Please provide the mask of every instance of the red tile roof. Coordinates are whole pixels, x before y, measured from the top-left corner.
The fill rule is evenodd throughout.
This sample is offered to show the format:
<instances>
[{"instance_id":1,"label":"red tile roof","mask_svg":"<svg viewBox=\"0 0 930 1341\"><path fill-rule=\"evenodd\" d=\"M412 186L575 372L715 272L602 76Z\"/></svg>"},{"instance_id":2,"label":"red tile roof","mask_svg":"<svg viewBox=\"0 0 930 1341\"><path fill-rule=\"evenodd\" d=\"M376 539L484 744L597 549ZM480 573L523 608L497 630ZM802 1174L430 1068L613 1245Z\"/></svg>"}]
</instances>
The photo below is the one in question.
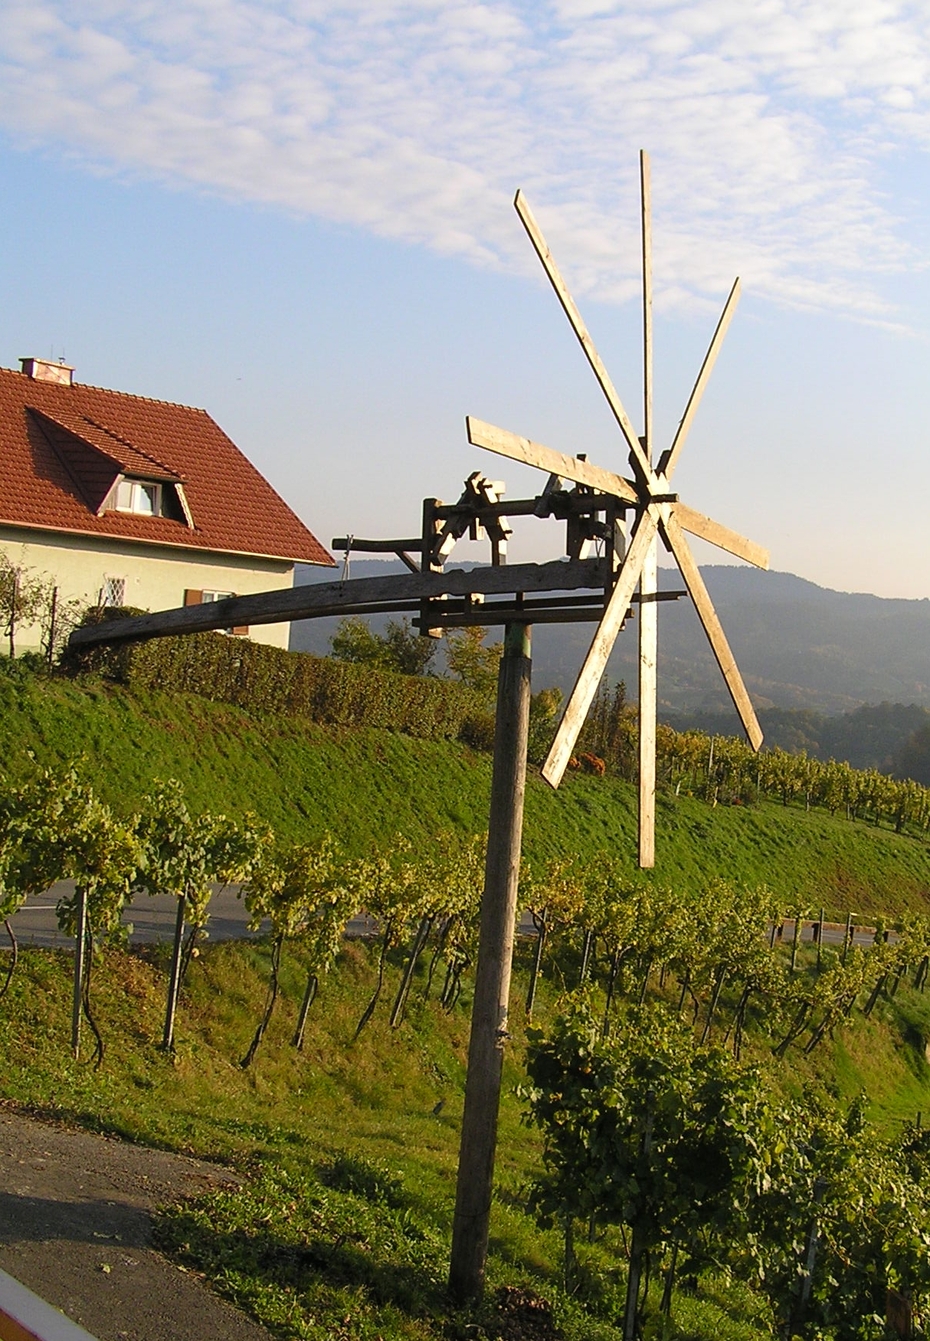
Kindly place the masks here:
<instances>
[{"instance_id":1,"label":"red tile roof","mask_svg":"<svg viewBox=\"0 0 930 1341\"><path fill-rule=\"evenodd\" d=\"M333 558L205 411L80 384L59 385L0 368L0 523L218 552L269 557L331 565ZM115 479L121 474L182 485L194 527L168 516L152 517L99 509Z\"/></svg>"}]
</instances>

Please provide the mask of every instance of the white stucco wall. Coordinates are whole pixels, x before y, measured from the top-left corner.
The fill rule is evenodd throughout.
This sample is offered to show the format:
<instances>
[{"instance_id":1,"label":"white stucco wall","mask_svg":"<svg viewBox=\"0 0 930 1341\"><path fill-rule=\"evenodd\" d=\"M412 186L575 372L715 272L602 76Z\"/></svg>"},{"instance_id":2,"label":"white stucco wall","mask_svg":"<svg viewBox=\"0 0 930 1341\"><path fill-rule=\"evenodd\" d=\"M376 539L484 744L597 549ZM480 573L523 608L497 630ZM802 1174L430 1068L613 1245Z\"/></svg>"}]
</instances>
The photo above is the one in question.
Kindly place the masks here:
<instances>
[{"instance_id":1,"label":"white stucco wall","mask_svg":"<svg viewBox=\"0 0 930 1341\"><path fill-rule=\"evenodd\" d=\"M95 537L68 536L0 526L0 551L15 565L22 566L32 576L52 579L59 588L60 601L76 599L88 605L97 603L106 578L125 579L125 604L151 612L183 606L187 589L230 592L240 595L290 588L293 584L293 565L289 561L200 553L173 547L140 544ZM249 634L255 641L288 648L289 623L256 626ZM17 629L16 652L39 650L41 641L40 626ZM8 649L0 637L0 653Z\"/></svg>"}]
</instances>

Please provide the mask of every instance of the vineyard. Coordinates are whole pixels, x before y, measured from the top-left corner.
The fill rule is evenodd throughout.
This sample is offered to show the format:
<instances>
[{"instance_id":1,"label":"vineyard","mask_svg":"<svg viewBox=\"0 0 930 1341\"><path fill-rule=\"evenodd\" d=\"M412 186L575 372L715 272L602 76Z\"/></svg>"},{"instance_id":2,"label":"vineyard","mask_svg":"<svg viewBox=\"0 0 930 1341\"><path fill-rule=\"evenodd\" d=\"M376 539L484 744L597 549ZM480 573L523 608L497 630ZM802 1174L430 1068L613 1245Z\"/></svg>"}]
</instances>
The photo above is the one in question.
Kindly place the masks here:
<instances>
[{"instance_id":1,"label":"vineyard","mask_svg":"<svg viewBox=\"0 0 930 1341\"><path fill-rule=\"evenodd\" d=\"M448 1327L497 1327L483 1315L451 1321L442 1295L483 863L488 768L478 716L469 718L470 745L286 718L252 720L241 708L93 681L65 683L18 673L1 681L9 774L0 793L0 915L8 931L0 986L6 1065L0 1096L149 1140L245 1163L243 1191L164 1213L162 1248L211 1280L283 1337L435 1337ZM924 1203L930 955L926 792L913 784L776 752L755 756L733 739L660 730L662 860L651 876L632 870L632 721L617 693L594 705L570 784L559 797L530 785L520 911L534 931L519 944L494 1231L504 1246L491 1265L492 1299L548 1319L566 1337L716 1336L882 1337L890 1325L919 1336L930 1304L930 1208ZM75 891L58 904L59 926L77 940L74 957L16 950L22 901L67 877ZM169 946L126 954L127 906L145 894L172 895L178 912ZM260 946L210 946L210 899L225 882L237 886ZM824 903L834 918L855 907L870 929L835 946L799 938L805 922L821 931ZM546 742L556 704L544 693L535 699L532 749ZM364 909L377 929L363 947L344 941L344 923ZM77 765L55 752L64 733L85 748ZM284 1246L258 1249L257 1223ZM847 872L855 872L854 901L841 902Z\"/></svg>"},{"instance_id":2,"label":"vineyard","mask_svg":"<svg viewBox=\"0 0 930 1341\"><path fill-rule=\"evenodd\" d=\"M802 804L806 811L816 806L830 814L890 826L894 831L924 834L930 829L930 789L910 779L896 779L874 769L856 769L842 761L812 759L805 754L765 748L757 755L742 739L731 735L708 735L699 731L678 731L661 724L657 729L658 785L679 796L683 792L700 797L713 805L749 805L764 797L776 800L785 806ZM633 782L637 756L635 720L626 703L622 684L612 692L604 691L594 703L582 739L583 747L575 766L598 772L600 765Z\"/></svg>"},{"instance_id":3,"label":"vineyard","mask_svg":"<svg viewBox=\"0 0 930 1341\"><path fill-rule=\"evenodd\" d=\"M542 1162L529 1177L522 1213L561 1237L561 1290L604 1320L609 1312L627 1341L662 1317L669 1321L708 1271L726 1271L767 1304L773 1325L803 1336L883 1336L889 1299L901 1300L911 1327L921 1330L930 1299L930 1212L924 1189L927 1147L916 1113L890 1137L874 1128L860 1102L840 1106L823 1091L795 1090L793 1076L816 1073L816 1055L904 997L922 999L930 970L930 917L917 914L876 924L870 946L801 944L798 931L810 908L785 908L766 887L742 887L717 879L695 893L635 877L605 853L596 861L559 858L525 863L521 901L534 923L515 1015L528 1025L523 1105L543 1140ZM352 1049L375 1024L400 1037L408 1015L456 1019L469 999L483 869L483 838L443 834L425 858L400 837L365 858L347 856L330 834L313 843L284 843L258 822L192 811L178 782L163 783L141 800L136 814L120 817L74 772L41 775L4 792L0 844L3 877L1 913L12 934L17 908L28 893L67 875L75 892L58 904L61 928L78 935L73 967L74 1001L94 1035L93 1067L107 1071L108 1023L95 1001L106 996L107 946L126 938L122 913L134 890L173 894L178 902L176 934L165 963L159 1047L170 1056L208 934L210 897L218 882L238 881L253 926L268 930L265 989L246 1047L227 1063L252 1072L271 1047L302 1055L343 960L345 920L362 907L378 926L369 951L373 973L343 1043ZM282 988L298 965L302 979L286 1038L273 1028ZM21 1004L12 945L4 995ZM608 1272L613 1303L606 1305L590 1272ZM793 932L782 942L772 933L787 915ZM80 1045L73 1015L71 1045Z\"/></svg>"}]
</instances>

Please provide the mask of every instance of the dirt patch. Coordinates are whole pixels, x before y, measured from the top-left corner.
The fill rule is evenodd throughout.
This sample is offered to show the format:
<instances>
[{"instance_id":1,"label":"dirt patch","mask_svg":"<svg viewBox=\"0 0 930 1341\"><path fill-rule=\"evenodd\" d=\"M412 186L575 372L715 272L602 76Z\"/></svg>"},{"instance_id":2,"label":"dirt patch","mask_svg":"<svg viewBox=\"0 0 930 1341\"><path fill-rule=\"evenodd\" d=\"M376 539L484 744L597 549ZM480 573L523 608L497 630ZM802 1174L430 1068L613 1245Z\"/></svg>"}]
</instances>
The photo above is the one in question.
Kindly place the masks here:
<instances>
[{"instance_id":1,"label":"dirt patch","mask_svg":"<svg viewBox=\"0 0 930 1341\"><path fill-rule=\"evenodd\" d=\"M209 1290L196 1276L169 1262L152 1248L151 1213L158 1204L236 1182L232 1175L207 1163L109 1138L47 1124L7 1109L0 1109L0 1267L103 1341L269 1341L269 1333Z\"/></svg>"}]
</instances>

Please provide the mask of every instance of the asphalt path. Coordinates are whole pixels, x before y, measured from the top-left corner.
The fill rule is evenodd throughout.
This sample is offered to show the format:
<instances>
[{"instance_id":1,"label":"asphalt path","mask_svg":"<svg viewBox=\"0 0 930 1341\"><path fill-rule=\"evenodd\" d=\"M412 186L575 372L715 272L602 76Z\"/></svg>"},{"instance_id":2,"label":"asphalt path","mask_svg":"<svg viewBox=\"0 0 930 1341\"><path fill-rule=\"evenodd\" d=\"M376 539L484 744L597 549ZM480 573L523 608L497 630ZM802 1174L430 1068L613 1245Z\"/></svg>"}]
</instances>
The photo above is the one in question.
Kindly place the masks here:
<instances>
[{"instance_id":1,"label":"asphalt path","mask_svg":"<svg viewBox=\"0 0 930 1341\"><path fill-rule=\"evenodd\" d=\"M73 882L63 880L44 894L30 897L18 911L11 923L19 944L46 947L73 948L74 939L59 932L55 911L58 900L73 893ZM123 924L131 928L129 942L137 945L169 941L173 938L178 903L173 896L139 894L123 912ZM217 886L210 902L208 932L209 940L256 939L268 934L271 925L266 920L257 931L249 931L247 913L239 893L239 886ZM347 925L347 935L357 938L372 934L376 928L372 918L356 917ZM3 940L3 931L0 925L0 946Z\"/></svg>"},{"instance_id":2,"label":"asphalt path","mask_svg":"<svg viewBox=\"0 0 930 1341\"><path fill-rule=\"evenodd\" d=\"M73 892L73 883L66 881L55 885L47 893L31 897L16 914L12 926L20 944L47 947L73 948L73 938L65 936L58 930L55 910L58 899ZM124 912L123 921L130 928L130 944L147 944L170 941L174 933L177 905L174 896L139 894ZM210 906L208 937L213 941L260 938L269 933L270 925L267 921L256 931L249 931L247 914L237 886L216 887ZM357 916L347 924L346 935L351 938L362 938L377 934L377 922L366 916ZM824 922L823 945L842 945L846 932L845 923ZM870 947L874 938L874 927L853 925L852 943L862 948ZM801 943L816 941L817 922L804 920L801 924ZM781 925L780 941L789 945L794 938L794 920L786 919ZM523 913L518 931L521 936L535 936L535 929L528 913ZM3 947L3 934L0 926L0 952Z\"/></svg>"}]
</instances>

